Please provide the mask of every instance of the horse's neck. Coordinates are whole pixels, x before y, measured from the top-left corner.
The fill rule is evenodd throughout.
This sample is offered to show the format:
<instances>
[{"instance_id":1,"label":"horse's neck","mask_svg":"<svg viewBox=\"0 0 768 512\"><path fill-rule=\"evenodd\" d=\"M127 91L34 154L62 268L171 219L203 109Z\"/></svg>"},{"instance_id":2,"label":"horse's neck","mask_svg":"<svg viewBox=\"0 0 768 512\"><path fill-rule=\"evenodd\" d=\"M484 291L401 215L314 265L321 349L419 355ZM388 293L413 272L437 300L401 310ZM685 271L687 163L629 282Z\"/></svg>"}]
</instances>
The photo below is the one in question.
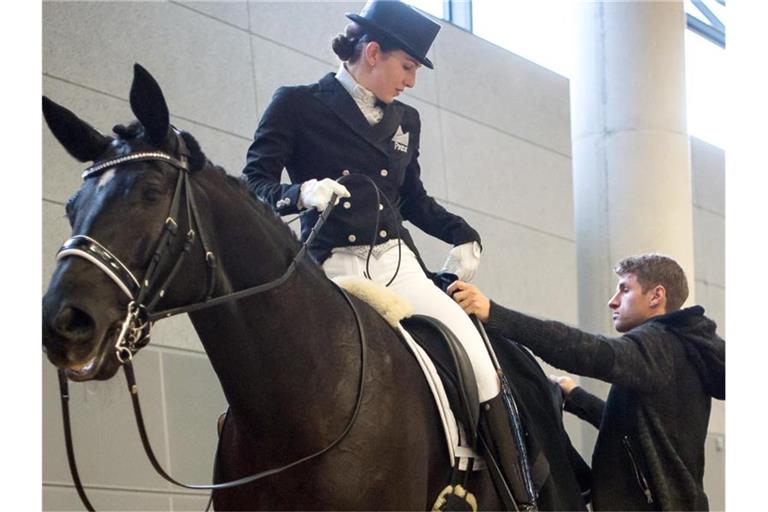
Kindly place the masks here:
<instances>
[{"instance_id":1,"label":"horse's neck","mask_svg":"<svg viewBox=\"0 0 768 512\"><path fill-rule=\"evenodd\" d=\"M302 453L328 439L315 439L316 433L306 432L307 415L312 411L327 411L329 430L340 432L342 424L333 420L332 411L339 411L340 417L347 418L354 403L360 350L349 309L328 291L329 282L323 282L301 269L280 288L235 303L194 314L193 321L218 376L229 404L249 431L257 433L263 439L276 439L290 433L292 446L286 449Z\"/></svg>"},{"instance_id":2,"label":"horse's neck","mask_svg":"<svg viewBox=\"0 0 768 512\"><path fill-rule=\"evenodd\" d=\"M190 315L231 406L250 428L266 437L281 434L293 424L301 425L309 409L347 409L352 407L359 363L359 343L350 325L355 325L350 310L339 293L316 266L307 261L300 264L288 281L276 288L244 299ZM233 268L221 268L233 289L238 290L279 277L287 267L285 244L271 243L269 237L284 236L271 219L258 218L241 205L239 223L246 223L250 236L245 240L241 231L228 241L223 226L232 226L232 219L221 219L217 239L221 252L220 261L230 261ZM223 251L236 251L239 258L228 258Z\"/></svg>"}]
</instances>

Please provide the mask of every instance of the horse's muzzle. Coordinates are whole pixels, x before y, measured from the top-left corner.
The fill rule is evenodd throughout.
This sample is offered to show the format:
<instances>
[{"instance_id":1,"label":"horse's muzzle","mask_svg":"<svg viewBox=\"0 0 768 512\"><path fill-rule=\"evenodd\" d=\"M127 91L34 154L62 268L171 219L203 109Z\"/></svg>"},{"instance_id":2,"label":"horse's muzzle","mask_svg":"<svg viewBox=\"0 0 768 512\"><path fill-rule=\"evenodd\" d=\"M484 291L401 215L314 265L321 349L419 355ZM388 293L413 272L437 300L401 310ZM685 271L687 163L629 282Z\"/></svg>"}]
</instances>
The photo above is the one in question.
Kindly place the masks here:
<instances>
[{"instance_id":1,"label":"horse's muzzle","mask_svg":"<svg viewBox=\"0 0 768 512\"><path fill-rule=\"evenodd\" d=\"M73 380L102 380L113 376L119 365L108 345L108 339L112 336L114 329L107 326L99 326L99 322L87 310L85 306L78 307L66 301L60 301L48 294L43 298L42 339L43 348L49 361L57 367L68 370L68 376Z\"/></svg>"},{"instance_id":2,"label":"horse's muzzle","mask_svg":"<svg viewBox=\"0 0 768 512\"><path fill-rule=\"evenodd\" d=\"M84 311L74 306L65 306L60 309L52 320L52 325L54 334L65 342L72 344L78 344L85 343L92 339L95 331L95 323L92 317Z\"/></svg>"},{"instance_id":3,"label":"horse's muzzle","mask_svg":"<svg viewBox=\"0 0 768 512\"><path fill-rule=\"evenodd\" d=\"M44 349L50 361L58 367L65 368L84 361L93 350L95 338L95 322L92 316L80 308L67 304L61 305L49 300L43 299L42 336L42 341Z\"/></svg>"}]
</instances>

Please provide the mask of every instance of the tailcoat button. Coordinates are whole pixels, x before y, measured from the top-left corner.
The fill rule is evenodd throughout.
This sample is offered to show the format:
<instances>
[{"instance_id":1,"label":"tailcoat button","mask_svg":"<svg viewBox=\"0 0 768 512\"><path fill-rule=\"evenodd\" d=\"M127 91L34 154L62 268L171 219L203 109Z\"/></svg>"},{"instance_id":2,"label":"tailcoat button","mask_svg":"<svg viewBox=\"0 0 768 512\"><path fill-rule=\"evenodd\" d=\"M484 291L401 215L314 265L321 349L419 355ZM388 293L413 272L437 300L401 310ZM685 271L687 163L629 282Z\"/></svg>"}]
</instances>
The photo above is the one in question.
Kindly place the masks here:
<instances>
[{"instance_id":1,"label":"tailcoat button","mask_svg":"<svg viewBox=\"0 0 768 512\"><path fill-rule=\"evenodd\" d=\"M348 209L351 207L351 203L349 201L345 201L343 204L343 208Z\"/></svg>"},{"instance_id":2,"label":"tailcoat button","mask_svg":"<svg viewBox=\"0 0 768 512\"><path fill-rule=\"evenodd\" d=\"M354 234L350 234L348 237L348 241L351 242L355 242L356 240L356 236Z\"/></svg>"},{"instance_id":3,"label":"tailcoat button","mask_svg":"<svg viewBox=\"0 0 768 512\"><path fill-rule=\"evenodd\" d=\"M382 230L379 232L379 236L382 238L385 238L387 236L387 232L386 230Z\"/></svg>"},{"instance_id":4,"label":"tailcoat button","mask_svg":"<svg viewBox=\"0 0 768 512\"><path fill-rule=\"evenodd\" d=\"M386 177L388 174L388 170L386 169L382 169L380 172L381 176Z\"/></svg>"},{"instance_id":5,"label":"tailcoat button","mask_svg":"<svg viewBox=\"0 0 768 512\"><path fill-rule=\"evenodd\" d=\"M344 176L348 176L350 173L350 171L345 169L345 170L342 171L342 175Z\"/></svg>"},{"instance_id":6,"label":"tailcoat button","mask_svg":"<svg viewBox=\"0 0 768 512\"><path fill-rule=\"evenodd\" d=\"M380 203L379 206L379 210L383 210L383 204Z\"/></svg>"}]
</instances>

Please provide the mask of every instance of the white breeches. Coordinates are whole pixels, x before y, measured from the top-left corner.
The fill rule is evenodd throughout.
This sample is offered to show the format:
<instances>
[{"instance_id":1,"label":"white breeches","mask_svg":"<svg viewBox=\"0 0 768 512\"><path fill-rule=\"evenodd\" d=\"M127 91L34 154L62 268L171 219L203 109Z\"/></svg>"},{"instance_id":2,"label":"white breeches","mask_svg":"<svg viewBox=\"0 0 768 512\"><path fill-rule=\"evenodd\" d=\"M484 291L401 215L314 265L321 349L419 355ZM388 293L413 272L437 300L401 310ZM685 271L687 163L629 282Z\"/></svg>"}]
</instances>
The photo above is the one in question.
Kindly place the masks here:
<instances>
[{"instance_id":1,"label":"white breeches","mask_svg":"<svg viewBox=\"0 0 768 512\"><path fill-rule=\"evenodd\" d=\"M408 299L414 308L414 312L436 318L448 326L461 342L469 358L477 380L479 399L484 402L496 396L500 390L499 381L481 336L469 318L455 302L428 279L412 251L402 242L401 247L402 252L400 267L396 278L388 287ZM322 266L328 278L350 275L363 277L366 265L364 260L345 248L336 248ZM382 254L379 258L371 257L369 267L372 280L383 285L391 279L397 266L398 250L396 245Z\"/></svg>"}]
</instances>

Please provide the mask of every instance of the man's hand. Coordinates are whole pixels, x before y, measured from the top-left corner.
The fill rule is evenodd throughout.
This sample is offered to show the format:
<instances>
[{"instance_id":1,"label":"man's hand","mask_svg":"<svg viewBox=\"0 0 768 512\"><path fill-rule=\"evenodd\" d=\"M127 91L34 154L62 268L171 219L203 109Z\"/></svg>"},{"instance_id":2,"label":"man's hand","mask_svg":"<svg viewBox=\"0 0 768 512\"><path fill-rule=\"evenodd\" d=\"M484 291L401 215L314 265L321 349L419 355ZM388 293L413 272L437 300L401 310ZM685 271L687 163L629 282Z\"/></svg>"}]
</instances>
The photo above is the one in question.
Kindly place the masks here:
<instances>
[{"instance_id":1,"label":"man's hand","mask_svg":"<svg viewBox=\"0 0 768 512\"><path fill-rule=\"evenodd\" d=\"M549 379L554 383L559 385L564 397L568 396L568 394L575 388L579 386L571 377L565 376L561 376L549 375Z\"/></svg>"},{"instance_id":2,"label":"man's hand","mask_svg":"<svg viewBox=\"0 0 768 512\"><path fill-rule=\"evenodd\" d=\"M448 294L458 303L467 314L475 314L477 318L483 322L487 322L490 311L490 301L476 286L459 280L452 283L447 289Z\"/></svg>"}]
</instances>

